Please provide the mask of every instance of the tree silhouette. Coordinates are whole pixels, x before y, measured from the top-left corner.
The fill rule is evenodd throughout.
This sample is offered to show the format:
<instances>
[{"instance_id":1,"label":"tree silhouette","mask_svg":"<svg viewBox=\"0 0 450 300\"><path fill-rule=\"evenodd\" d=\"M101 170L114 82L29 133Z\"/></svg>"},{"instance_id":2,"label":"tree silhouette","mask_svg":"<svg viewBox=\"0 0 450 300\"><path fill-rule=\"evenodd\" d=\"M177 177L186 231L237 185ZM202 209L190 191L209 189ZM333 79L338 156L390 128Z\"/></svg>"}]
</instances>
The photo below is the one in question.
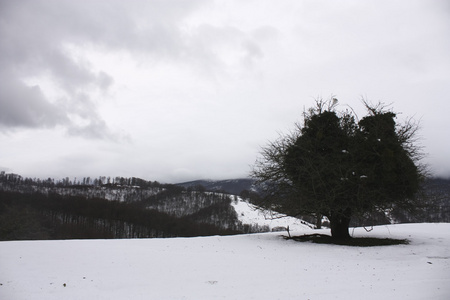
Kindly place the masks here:
<instances>
[{"instance_id":1,"label":"tree silhouette","mask_svg":"<svg viewBox=\"0 0 450 300\"><path fill-rule=\"evenodd\" d=\"M382 105L372 106L364 102L369 114L357 122L353 111L346 110L341 112L336 111L337 99L327 101L317 100L316 106L305 112L303 125L298 125L293 133L281 137L262 149L261 157L256 163L252 171L252 175L265 195L257 203L263 207L276 210L295 216L305 214L314 215L319 218L324 215L330 220L331 233L334 238L343 239L349 238L348 227L353 216L360 216L396 206L413 206L415 202L415 195L425 174L424 169L419 165L420 155L419 147L414 144L417 124L411 121L400 126L395 123L396 114L388 110Z\"/></svg>"}]
</instances>

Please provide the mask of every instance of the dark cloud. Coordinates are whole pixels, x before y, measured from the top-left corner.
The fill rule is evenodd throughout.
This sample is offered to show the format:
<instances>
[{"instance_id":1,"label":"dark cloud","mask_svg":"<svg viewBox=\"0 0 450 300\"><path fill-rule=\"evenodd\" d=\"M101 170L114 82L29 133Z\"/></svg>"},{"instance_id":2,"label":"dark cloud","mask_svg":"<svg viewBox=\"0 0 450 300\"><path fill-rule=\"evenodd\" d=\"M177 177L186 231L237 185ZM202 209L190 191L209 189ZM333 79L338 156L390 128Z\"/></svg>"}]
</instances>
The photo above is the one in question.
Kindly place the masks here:
<instances>
[{"instance_id":1,"label":"dark cloud","mask_svg":"<svg viewBox=\"0 0 450 300\"><path fill-rule=\"evenodd\" d=\"M52 0L24 1L2 1L0 15L0 76L11 81L11 85L2 91L0 100L2 111L0 115L0 123L3 129L25 126L33 128L50 127L60 125L68 128L70 135L83 135L100 138L110 136L108 126L97 111L91 95L96 90L105 92L114 84L114 78L104 70L95 70L89 59L77 54L77 49L88 49L107 53L124 51L133 55L137 59L144 57L156 62L171 60L190 64L209 76L240 65L244 68L251 68L255 62L263 57L263 52L258 43L258 39L234 27L199 24L188 30L181 24L203 1L90 1L82 4L76 1ZM43 87L32 81L45 76L60 93L60 99L55 99L43 92ZM266 36L272 32L266 28L255 31L261 36ZM74 119L82 119L83 124L80 128ZM64 105L56 104L63 101Z\"/></svg>"},{"instance_id":2,"label":"dark cloud","mask_svg":"<svg viewBox=\"0 0 450 300\"><path fill-rule=\"evenodd\" d=\"M3 87L0 93L0 123L3 130L12 129L18 127L28 127L35 128L61 126L75 127L70 117L72 106L78 105L76 95L90 88L106 89L112 84L112 78L104 72L96 73L90 69L89 64L75 61L64 48L65 37L70 35L70 19L64 18L64 4L49 6L50 1L26 1L22 2L10 1L3 1L0 16L0 51L2 55L0 59L1 70L0 75ZM43 76L49 77L53 82L65 95L66 102L63 106L60 99L51 99L42 92L42 86L26 83ZM104 129L104 125L98 129Z\"/></svg>"},{"instance_id":3,"label":"dark cloud","mask_svg":"<svg viewBox=\"0 0 450 300\"><path fill-rule=\"evenodd\" d=\"M114 84L114 78L104 70L95 70L90 59L77 54L77 49L89 49L102 53L120 52L131 53L136 59L145 58L156 62L173 61L183 62L193 65L203 73L205 69L209 75L240 64L245 68L253 66L254 62L263 57L263 52L257 43L257 39L236 28L226 26L196 25L189 31L181 23L204 1L91 1L87 4L74 1L48 0L2 1L0 15L0 77L11 78L12 85L2 92L0 101L2 109L0 123L4 130L22 126L40 128L60 125L68 128L70 134L83 135L88 132L87 137L108 137L108 125L97 111L91 94L94 90L106 92ZM43 77L48 78L61 95L59 100L42 91L44 87L32 81ZM74 119L82 119L83 126L79 128ZM55 104L63 101L64 105Z\"/></svg>"},{"instance_id":4,"label":"dark cloud","mask_svg":"<svg viewBox=\"0 0 450 300\"><path fill-rule=\"evenodd\" d=\"M34 86L30 87L14 78L8 77L4 74L0 74L0 79L2 83L2 87L0 90L0 128L3 129L11 127L53 127L59 124L68 124L68 119L60 107L55 104L49 103L38 86Z\"/></svg>"},{"instance_id":5,"label":"dark cloud","mask_svg":"<svg viewBox=\"0 0 450 300\"><path fill-rule=\"evenodd\" d=\"M178 49L168 37L174 36L170 31L170 27L144 24L144 29L139 26L139 19L133 20L141 2L125 3L136 10L130 10L123 1L91 1L87 6L71 1L2 1L0 5L0 74L2 80L2 88L0 92L0 126L4 130L20 127L53 127L58 125L67 126L70 134L101 138L109 135L107 125L97 112L93 101L88 95L87 91L98 90L105 91L113 84L113 78L104 71L95 72L89 61L78 58L71 52L70 45L82 46L93 45L108 47L118 50L132 48L166 52L171 48ZM64 95L64 105L56 104L62 99L52 99L44 93L39 85L26 83L43 76L48 77L52 82ZM157 8L164 8L176 18L182 11L169 9L169 5L162 2L156 2ZM164 12L161 16L158 9L153 9L153 14L146 17L161 19L168 16ZM85 124L80 127L73 121L73 117L83 120Z\"/></svg>"}]
</instances>

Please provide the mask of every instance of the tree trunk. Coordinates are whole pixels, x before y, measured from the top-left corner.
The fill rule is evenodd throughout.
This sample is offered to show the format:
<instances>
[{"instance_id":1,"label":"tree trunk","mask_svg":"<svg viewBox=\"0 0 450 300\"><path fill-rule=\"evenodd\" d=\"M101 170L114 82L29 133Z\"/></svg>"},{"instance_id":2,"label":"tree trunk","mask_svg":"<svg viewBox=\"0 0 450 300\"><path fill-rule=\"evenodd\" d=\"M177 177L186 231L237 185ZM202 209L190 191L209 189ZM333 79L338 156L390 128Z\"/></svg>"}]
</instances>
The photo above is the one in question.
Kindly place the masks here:
<instances>
[{"instance_id":1,"label":"tree trunk","mask_svg":"<svg viewBox=\"0 0 450 300\"><path fill-rule=\"evenodd\" d=\"M322 227L322 214L316 214L316 229L321 229Z\"/></svg>"},{"instance_id":2,"label":"tree trunk","mask_svg":"<svg viewBox=\"0 0 450 300\"><path fill-rule=\"evenodd\" d=\"M346 208L346 210L342 212L343 211L336 212L331 214L330 219L331 234L333 238L338 239L347 239L351 238L349 234L349 227L351 216L350 210Z\"/></svg>"}]
</instances>

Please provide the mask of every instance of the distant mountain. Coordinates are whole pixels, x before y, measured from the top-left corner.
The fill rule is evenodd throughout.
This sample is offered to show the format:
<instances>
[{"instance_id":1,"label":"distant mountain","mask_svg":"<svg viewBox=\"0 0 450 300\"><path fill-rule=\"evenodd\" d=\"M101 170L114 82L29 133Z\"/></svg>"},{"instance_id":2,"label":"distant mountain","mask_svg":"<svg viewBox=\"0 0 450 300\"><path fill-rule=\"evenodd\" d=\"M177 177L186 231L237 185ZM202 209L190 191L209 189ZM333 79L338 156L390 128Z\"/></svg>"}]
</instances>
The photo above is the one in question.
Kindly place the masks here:
<instances>
[{"instance_id":1,"label":"distant mountain","mask_svg":"<svg viewBox=\"0 0 450 300\"><path fill-rule=\"evenodd\" d=\"M111 238L166 237L229 234L267 231L293 224L293 219L286 219L287 223L266 222L266 216L261 214L251 202L255 194L242 192L246 190L258 193L254 180L247 178L224 180L198 180L175 184L164 184L148 181L138 178L106 177L92 178L88 177L75 180L67 178L61 180L24 178L19 175L0 172L0 240L24 239ZM450 179L431 178L425 182L422 203L415 214L395 207L388 211L381 211L367 219L354 219L351 226L365 226L394 223L425 222L450 222ZM302 227L306 222L315 223L315 218L310 216L298 216Z\"/></svg>"},{"instance_id":2,"label":"distant mountain","mask_svg":"<svg viewBox=\"0 0 450 300\"><path fill-rule=\"evenodd\" d=\"M186 188L196 188L200 186L204 187L206 191L220 191L235 195L239 195L242 191L247 190L254 190L254 179L244 178L242 179L216 180L198 180L180 183L176 184L177 185Z\"/></svg>"}]
</instances>

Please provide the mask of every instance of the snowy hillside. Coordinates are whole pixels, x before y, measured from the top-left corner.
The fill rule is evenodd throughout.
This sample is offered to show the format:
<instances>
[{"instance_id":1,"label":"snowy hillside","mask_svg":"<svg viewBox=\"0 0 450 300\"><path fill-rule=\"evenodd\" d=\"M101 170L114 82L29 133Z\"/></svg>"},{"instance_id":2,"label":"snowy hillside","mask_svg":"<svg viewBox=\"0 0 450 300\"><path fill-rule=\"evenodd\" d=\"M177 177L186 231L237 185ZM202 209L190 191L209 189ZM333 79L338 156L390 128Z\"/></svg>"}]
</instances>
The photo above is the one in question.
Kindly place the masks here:
<instances>
[{"instance_id":1,"label":"snowy hillside","mask_svg":"<svg viewBox=\"0 0 450 300\"><path fill-rule=\"evenodd\" d=\"M268 233L247 235L162 239L30 241L16 241L0 242L0 299L193 299L407 299L450 299L450 224L436 224L404 224L375 227L370 234L359 228L354 231L355 236L406 238L410 240L410 245L372 247L368 248L305 243L282 239L281 233ZM295 233L326 232L304 228Z\"/></svg>"},{"instance_id":2,"label":"snowy hillside","mask_svg":"<svg viewBox=\"0 0 450 300\"><path fill-rule=\"evenodd\" d=\"M141 180L136 178L126 179L116 178L113 183L100 184L105 181L110 183L109 179L98 178L96 185L73 184L68 180L56 183L52 180L40 181L7 175L0 178L0 240L26 240L102 238L142 238L165 237L184 237L264 232L289 226L296 226L298 219L268 221L249 204L243 203L241 198L227 193L206 191L201 187L184 187ZM233 180L223 181L229 185ZM91 180L83 179L83 183Z\"/></svg>"},{"instance_id":3,"label":"snowy hillside","mask_svg":"<svg viewBox=\"0 0 450 300\"><path fill-rule=\"evenodd\" d=\"M256 224L261 227L267 226L268 231L274 231L283 230L289 226L289 229L294 231L299 230L308 229L313 227L313 225L299 219L291 217L287 217L281 214L273 212L263 211L259 209L254 205L248 202L249 201L244 201L241 197L237 197L236 200L231 202L232 207L234 208L238 216L239 221L243 224Z\"/></svg>"}]
</instances>

